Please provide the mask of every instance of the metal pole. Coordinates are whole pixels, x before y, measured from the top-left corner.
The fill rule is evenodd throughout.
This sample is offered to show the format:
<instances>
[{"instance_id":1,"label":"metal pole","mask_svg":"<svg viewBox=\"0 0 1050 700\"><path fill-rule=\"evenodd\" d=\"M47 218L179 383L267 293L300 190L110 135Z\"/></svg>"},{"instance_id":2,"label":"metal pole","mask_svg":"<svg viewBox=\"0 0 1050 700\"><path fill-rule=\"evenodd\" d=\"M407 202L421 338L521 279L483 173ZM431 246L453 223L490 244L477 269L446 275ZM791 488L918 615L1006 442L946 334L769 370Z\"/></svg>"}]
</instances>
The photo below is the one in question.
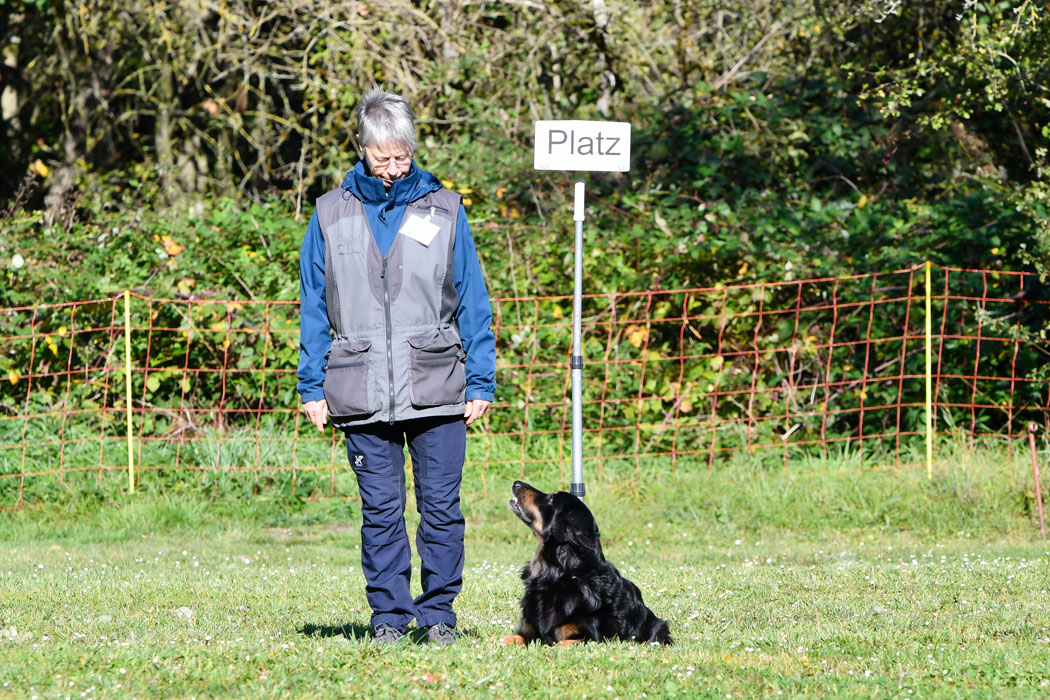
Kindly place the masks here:
<instances>
[{"instance_id":1,"label":"metal pole","mask_svg":"<svg viewBox=\"0 0 1050 700\"><path fill-rule=\"evenodd\" d=\"M574 290L572 332L572 354L570 358L572 402L572 455L573 477L570 492L583 502L585 495L585 486L583 482L582 451L582 377L583 361L581 339L583 235L584 207L584 183L579 181L575 183L574 198L574 213L575 231L574 254Z\"/></svg>"},{"instance_id":2,"label":"metal pole","mask_svg":"<svg viewBox=\"0 0 1050 700\"><path fill-rule=\"evenodd\" d=\"M1037 453L1035 435L1038 430L1038 425L1034 422L1028 423L1028 433L1033 471L1035 493L1036 497L1038 517L1041 531L1043 538L1046 539L1046 535L1039 468L1038 469Z\"/></svg>"}]
</instances>

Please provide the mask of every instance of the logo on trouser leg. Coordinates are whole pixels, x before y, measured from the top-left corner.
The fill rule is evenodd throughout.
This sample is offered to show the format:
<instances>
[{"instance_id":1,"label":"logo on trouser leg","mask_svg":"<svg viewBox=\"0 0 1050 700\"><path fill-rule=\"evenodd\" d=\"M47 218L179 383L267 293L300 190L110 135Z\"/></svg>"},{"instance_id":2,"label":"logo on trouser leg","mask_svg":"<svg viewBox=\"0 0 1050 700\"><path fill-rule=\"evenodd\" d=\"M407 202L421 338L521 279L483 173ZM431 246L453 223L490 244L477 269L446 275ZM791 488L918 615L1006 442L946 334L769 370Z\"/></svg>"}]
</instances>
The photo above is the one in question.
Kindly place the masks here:
<instances>
[{"instance_id":1,"label":"logo on trouser leg","mask_svg":"<svg viewBox=\"0 0 1050 700\"><path fill-rule=\"evenodd\" d=\"M358 453L351 455L351 460L352 466L356 468L361 467L365 467L366 465L365 455Z\"/></svg>"}]
</instances>

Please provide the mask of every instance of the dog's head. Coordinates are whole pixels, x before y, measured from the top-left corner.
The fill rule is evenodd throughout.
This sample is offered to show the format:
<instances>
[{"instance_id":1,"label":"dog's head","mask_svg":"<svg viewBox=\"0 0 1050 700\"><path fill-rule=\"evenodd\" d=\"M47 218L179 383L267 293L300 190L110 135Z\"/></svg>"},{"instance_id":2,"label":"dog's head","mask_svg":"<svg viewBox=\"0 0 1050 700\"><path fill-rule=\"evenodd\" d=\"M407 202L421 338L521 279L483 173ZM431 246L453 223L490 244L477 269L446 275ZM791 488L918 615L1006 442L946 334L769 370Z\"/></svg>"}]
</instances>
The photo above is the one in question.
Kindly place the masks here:
<instances>
[{"instance_id":1,"label":"dog's head","mask_svg":"<svg viewBox=\"0 0 1050 700\"><path fill-rule=\"evenodd\" d=\"M511 509L539 538L541 556L552 556L565 568L576 568L582 565L595 566L604 559L601 548L599 531L595 519L584 503L578 497L566 492L545 493L521 481L515 481L512 487Z\"/></svg>"}]
</instances>

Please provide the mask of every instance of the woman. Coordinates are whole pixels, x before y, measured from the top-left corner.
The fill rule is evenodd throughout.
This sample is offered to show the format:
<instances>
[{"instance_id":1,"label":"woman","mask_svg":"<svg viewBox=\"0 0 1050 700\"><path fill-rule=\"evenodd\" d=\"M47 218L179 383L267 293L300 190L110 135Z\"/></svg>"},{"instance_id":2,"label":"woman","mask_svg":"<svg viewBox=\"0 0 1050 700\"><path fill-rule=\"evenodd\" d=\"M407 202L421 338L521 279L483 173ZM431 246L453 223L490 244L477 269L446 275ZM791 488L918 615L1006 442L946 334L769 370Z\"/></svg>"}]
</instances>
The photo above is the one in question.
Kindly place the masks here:
<instances>
[{"instance_id":1,"label":"woman","mask_svg":"<svg viewBox=\"0 0 1050 700\"><path fill-rule=\"evenodd\" d=\"M489 298L460 196L444 189L438 179L415 165L416 135L412 109L403 98L375 87L362 98L357 108L358 144L363 156L339 188L319 197L301 248L301 327L298 389L307 418L322 432L328 419L345 433L348 458L357 478L362 501L362 564L376 643L395 642L403 636L411 619L428 629L428 641L451 644L456 624L453 602L462 585L464 523L459 500L467 427L487 412L495 390L495 353ZM410 593L411 554L404 518L405 501L404 449L406 442L412 458L416 503L421 517L415 541L420 560L422 593L414 600Z\"/></svg>"}]
</instances>

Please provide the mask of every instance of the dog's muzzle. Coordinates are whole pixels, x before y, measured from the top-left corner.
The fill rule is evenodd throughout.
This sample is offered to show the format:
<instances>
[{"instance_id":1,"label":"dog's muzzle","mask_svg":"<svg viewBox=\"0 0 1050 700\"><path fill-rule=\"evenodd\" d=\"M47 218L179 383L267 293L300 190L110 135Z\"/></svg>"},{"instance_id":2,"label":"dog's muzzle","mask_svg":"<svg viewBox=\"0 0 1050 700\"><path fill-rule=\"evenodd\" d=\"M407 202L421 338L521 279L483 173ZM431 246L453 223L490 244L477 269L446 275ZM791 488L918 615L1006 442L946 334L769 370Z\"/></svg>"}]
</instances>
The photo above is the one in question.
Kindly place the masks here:
<instances>
[{"instance_id":1,"label":"dog's muzzle","mask_svg":"<svg viewBox=\"0 0 1050 700\"><path fill-rule=\"evenodd\" d=\"M509 502L509 506L512 512L516 515L525 523L531 525L533 519L533 515L525 507L519 499L518 495L521 488L525 485L516 481L512 487L512 498Z\"/></svg>"},{"instance_id":2,"label":"dog's muzzle","mask_svg":"<svg viewBox=\"0 0 1050 700\"><path fill-rule=\"evenodd\" d=\"M514 497L509 502L509 506L512 512L527 524L531 522L531 518L527 513L518 498Z\"/></svg>"}]
</instances>

